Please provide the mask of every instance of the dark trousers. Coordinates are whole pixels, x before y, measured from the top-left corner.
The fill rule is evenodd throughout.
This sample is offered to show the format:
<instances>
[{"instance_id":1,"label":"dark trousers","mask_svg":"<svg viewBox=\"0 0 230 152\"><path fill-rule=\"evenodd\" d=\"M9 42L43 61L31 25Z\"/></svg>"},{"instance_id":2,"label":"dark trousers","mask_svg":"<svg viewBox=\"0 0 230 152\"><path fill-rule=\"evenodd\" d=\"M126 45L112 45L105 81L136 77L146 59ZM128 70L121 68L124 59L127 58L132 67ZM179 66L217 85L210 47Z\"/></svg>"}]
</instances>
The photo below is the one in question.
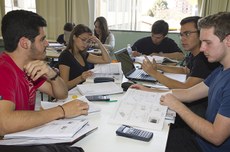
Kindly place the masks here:
<instances>
[{"instance_id":1,"label":"dark trousers","mask_svg":"<svg viewBox=\"0 0 230 152\"><path fill-rule=\"evenodd\" d=\"M196 134L181 118L178 114L176 118L175 124L171 124L166 148L166 152L202 152L202 150L198 144L195 138ZM203 99L202 99L193 103L185 104L189 109L201 117L205 118L205 114L207 107L208 100L209 99L205 98Z\"/></svg>"},{"instance_id":2,"label":"dark trousers","mask_svg":"<svg viewBox=\"0 0 230 152\"><path fill-rule=\"evenodd\" d=\"M78 147L71 147L68 145L59 145L52 144L48 145L41 145L25 146L12 146L4 145L0 145L0 152L84 152L84 150L82 148Z\"/></svg>"},{"instance_id":3,"label":"dark trousers","mask_svg":"<svg viewBox=\"0 0 230 152\"><path fill-rule=\"evenodd\" d=\"M198 144L195 138L195 133L191 130L187 128L184 128L176 127L173 125L171 125L170 128L167 144L166 148L166 152L202 152L202 150Z\"/></svg>"}]
</instances>

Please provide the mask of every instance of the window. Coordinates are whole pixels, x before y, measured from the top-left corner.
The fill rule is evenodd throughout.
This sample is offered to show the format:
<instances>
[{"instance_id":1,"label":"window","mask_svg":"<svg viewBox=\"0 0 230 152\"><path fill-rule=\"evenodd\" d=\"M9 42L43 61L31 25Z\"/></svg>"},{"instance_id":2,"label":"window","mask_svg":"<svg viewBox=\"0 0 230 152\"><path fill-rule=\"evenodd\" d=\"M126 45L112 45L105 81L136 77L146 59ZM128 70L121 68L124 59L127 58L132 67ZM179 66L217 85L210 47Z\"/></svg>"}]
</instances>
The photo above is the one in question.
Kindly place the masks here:
<instances>
[{"instance_id":1,"label":"window","mask_svg":"<svg viewBox=\"0 0 230 152\"><path fill-rule=\"evenodd\" d=\"M178 30L180 27L180 21L185 17L194 15L198 15L198 0L96 0L96 16L103 16L107 19L108 23L110 29L115 30L123 30L146 31L150 31L153 23L157 20L162 19L169 23L170 30Z\"/></svg>"},{"instance_id":2,"label":"window","mask_svg":"<svg viewBox=\"0 0 230 152\"><path fill-rule=\"evenodd\" d=\"M36 12L36 7L35 0L5 0L5 13L6 13L13 10L22 9L31 11Z\"/></svg>"}]
</instances>

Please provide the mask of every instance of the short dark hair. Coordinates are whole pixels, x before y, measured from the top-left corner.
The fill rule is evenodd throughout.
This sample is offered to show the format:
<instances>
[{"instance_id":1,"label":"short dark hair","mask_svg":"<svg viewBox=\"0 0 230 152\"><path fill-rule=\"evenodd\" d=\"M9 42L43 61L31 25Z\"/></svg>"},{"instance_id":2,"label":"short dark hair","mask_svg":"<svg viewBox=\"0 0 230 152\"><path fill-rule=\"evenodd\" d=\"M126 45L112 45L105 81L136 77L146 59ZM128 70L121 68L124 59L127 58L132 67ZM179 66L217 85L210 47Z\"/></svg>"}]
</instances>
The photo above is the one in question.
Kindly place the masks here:
<instances>
[{"instance_id":1,"label":"short dark hair","mask_svg":"<svg viewBox=\"0 0 230 152\"><path fill-rule=\"evenodd\" d=\"M199 20L198 25L199 29L202 28L206 28L206 29L214 27L214 34L222 41L224 40L226 36L230 34L230 12L220 12L212 15L210 15Z\"/></svg>"},{"instance_id":2,"label":"short dark hair","mask_svg":"<svg viewBox=\"0 0 230 152\"><path fill-rule=\"evenodd\" d=\"M47 26L45 19L39 15L33 12L24 10L15 10L9 12L3 17L2 21L2 25L1 29L4 43L4 47L6 51L11 52L13 52L17 47L18 42L21 37L25 37L29 39L32 43L35 41L35 38L38 34L39 36L39 27L43 27Z\"/></svg>"},{"instance_id":3,"label":"short dark hair","mask_svg":"<svg viewBox=\"0 0 230 152\"><path fill-rule=\"evenodd\" d=\"M152 28L151 33L154 34L163 34L161 35L166 36L168 33L169 27L168 23L163 20L159 20L155 22L154 23L152 26Z\"/></svg>"},{"instance_id":4,"label":"short dark hair","mask_svg":"<svg viewBox=\"0 0 230 152\"><path fill-rule=\"evenodd\" d=\"M200 18L201 20L201 17L199 16L190 16L188 17L187 17L181 20L180 24L181 26L187 23L194 23L195 28L199 31L198 26L198 22Z\"/></svg>"},{"instance_id":5,"label":"short dark hair","mask_svg":"<svg viewBox=\"0 0 230 152\"><path fill-rule=\"evenodd\" d=\"M73 29L75 25L74 23L69 23L69 22L64 25L64 30L67 31L71 32Z\"/></svg>"}]
</instances>

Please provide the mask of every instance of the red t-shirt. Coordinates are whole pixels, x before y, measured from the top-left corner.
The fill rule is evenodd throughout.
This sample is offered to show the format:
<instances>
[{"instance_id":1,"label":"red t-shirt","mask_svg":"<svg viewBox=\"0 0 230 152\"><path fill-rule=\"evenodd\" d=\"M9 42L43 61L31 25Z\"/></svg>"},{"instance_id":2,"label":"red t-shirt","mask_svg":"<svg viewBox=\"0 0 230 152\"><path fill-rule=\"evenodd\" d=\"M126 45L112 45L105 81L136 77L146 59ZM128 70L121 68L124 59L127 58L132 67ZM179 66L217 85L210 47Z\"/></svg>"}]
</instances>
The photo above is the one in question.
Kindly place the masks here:
<instances>
[{"instance_id":1,"label":"red t-shirt","mask_svg":"<svg viewBox=\"0 0 230 152\"><path fill-rule=\"evenodd\" d=\"M36 91L46 80L46 79L42 77L35 81L31 80L26 74L26 73L19 68L11 58L11 57L4 52L0 54L0 96L2 96L2 99L11 101L15 103L15 110L33 110L35 109ZM1 99L0 102L2 102Z\"/></svg>"}]
</instances>

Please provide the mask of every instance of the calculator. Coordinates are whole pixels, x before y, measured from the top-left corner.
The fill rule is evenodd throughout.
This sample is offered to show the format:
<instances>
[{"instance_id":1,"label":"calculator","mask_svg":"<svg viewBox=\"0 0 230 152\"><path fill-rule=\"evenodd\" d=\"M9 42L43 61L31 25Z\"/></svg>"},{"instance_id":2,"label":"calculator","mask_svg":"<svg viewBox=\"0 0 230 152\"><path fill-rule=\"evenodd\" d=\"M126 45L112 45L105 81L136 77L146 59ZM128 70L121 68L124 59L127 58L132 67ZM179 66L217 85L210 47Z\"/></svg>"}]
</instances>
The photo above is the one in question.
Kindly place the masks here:
<instances>
[{"instance_id":1,"label":"calculator","mask_svg":"<svg viewBox=\"0 0 230 152\"><path fill-rule=\"evenodd\" d=\"M110 99L108 96L104 95L95 95L91 96L86 96L86 98L90 101L109 101Z\"/></svg>"},{"instance_id":2,"label":"calculator","mask_svg":"<svg viewBox=\"0 0 230 152\"><path fill-rule=\"evenodd\" d=\"M152 139L153 135L153 133L148 131L145 131L140 129L134 128L130 126L124 125L120 126L116 131L116 134L120 136L126 137L139 140L148 142L149 141Z\"/></svg>"}]
</instances>

